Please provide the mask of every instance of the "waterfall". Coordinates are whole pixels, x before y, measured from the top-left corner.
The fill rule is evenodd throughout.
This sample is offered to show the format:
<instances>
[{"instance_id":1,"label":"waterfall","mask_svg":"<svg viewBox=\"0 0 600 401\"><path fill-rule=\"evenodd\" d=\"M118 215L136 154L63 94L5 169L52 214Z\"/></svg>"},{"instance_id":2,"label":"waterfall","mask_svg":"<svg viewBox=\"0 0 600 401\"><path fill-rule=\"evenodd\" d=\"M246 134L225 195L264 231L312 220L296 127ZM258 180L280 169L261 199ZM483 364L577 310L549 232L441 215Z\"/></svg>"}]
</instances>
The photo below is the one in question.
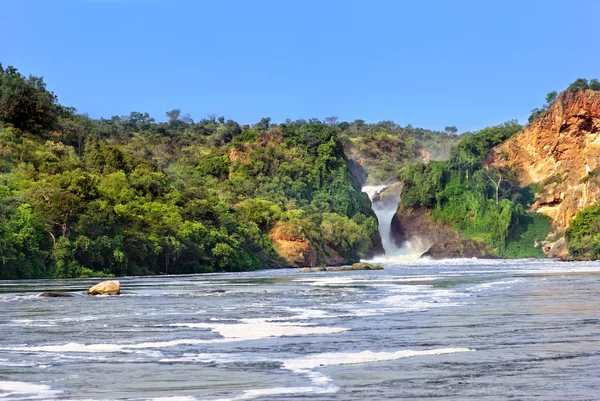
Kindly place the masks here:
<instances>
[{"instance_id":1,"label":"waterfall","mask_svg":"<svg viewBox=\"0 0 600 401\"><path fill-rule=\"evenodd\" d=\"M414 260L418 259L429 247L420 239L412 239L398 246L392 236L391 227L392 220L397 210L398 204L402 193L396 188L391 191L384 191L389 187L386 185L369 185L363 187L362 191L366 193L371 201L373 210L377 216L379 227L379 232L382 240L382 244L385 252L385 256L381 255L377 257L373 260L382 262Z\"/></svg>"}]
</instances>

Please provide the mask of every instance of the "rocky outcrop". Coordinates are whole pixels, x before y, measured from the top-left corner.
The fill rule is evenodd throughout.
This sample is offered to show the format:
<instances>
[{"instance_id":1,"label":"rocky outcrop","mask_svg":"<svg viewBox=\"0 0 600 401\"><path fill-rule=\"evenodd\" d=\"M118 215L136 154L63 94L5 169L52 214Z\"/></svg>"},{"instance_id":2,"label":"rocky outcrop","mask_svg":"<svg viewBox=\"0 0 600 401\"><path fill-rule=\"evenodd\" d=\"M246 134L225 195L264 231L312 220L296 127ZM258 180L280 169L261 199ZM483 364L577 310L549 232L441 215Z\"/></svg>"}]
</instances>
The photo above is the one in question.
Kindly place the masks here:
<instances>
[{"instance_id":1,"label":"rocky outcrop","mask_svg":"<svg viewBox=\"0 0 600 401\"><path fill-rule=\"evenodd\" d=\"M120 282L116 280L108 280L110 281L105 281L98 284L92 287L88 291L88 295L120 295Z\"/></svg>"},{"instance_id":2,"label":"rocky outcrop","mask_svg":"<svg viewBox=\"0 0 600 401\"><path fill-rule=\"evenodd\" d=\"M397 207L402 192L403 186L403 182L394 182L381 190L374 195L372 201L373 205L377 204L379 208L384 208L390 206Z\"/></svg>"},{"instance_id":3,"label":"rocky outcrop","mask_svg":"<svg viewBox=\"0 0 600 401\"><path fill-rule=\"evenodd\" d=\"M522 185L537 184L540 190L532 210L550 217L557 231L564 231L573 217L582 209L600 199L600 92L588 90L575 92L563 92L542 116L523 131L492 150L486 159L486 164L501 167L508 167L516 170Z\"/></svg>"},{"instance_id":4,"label":"rocky outcrop","mask_svg":"<svg viewBox=\"0 0 600 401\"><path fill-rule=\"evenodd\" d=\"M273 243L276 251L284 260L284 265L291 267L312 267L322 265L341 265L351 263L353 260L348 260L342 256L333 248L313 243L302 235L300 228L293 225L289 222L283 222L279 221L268 235Z\"/></svg>"},{"instance_id":5,"label":"rocky outcrop","mask_svg":"<svg viewBox=\"0 0 600 401\"><path fill-rule=\"evenodd\" d=\"M290 223L278 222L268 235L273 243L276 251L286 262L288 266L297 267L311 267L318 265L317 252L309 241L302 236L298 227L293 227Z\"/></svg>"},{"instance_id":6,"label":"rocky outcrop","mask_svg":"<svg viewBox=\"0 0 600 401\"><path fill-rule=\"evenodd\" d=\"M441 259L448 258L493 258L494 256L492 252L485 243L471 239L465 239L449 225L437 221L432 217L430 212L425 208L405 208L401 206L393 218L391 230L396 243L399 247L406 242L419 243L419 248L423 250L423 256Z\"/></svg>"},{"instance_id":7,"label":"rocky outcrop","mask_svg":"<svg viewBox=\"0 0 600 401\"><path fill-rule=\"evenodd\" d=\"M559 258L564 259L568 257L568 250L566 246L566 242L564 237L552 242L548 242L543 248L543 250L549 257L554 258Z\"/></svg>"},{"instance_id":8,"label":"rocky outcrop","mask_svg":"<svg viewBox=\"0 0 600 401\"><path fill-rule=\"evenodd\" d=\"M437 242L432 245L427 252L425 252L421 257L429 257L433 259L467 258L481 258L492 259L497 258L489 250L485 243L469 239L460 239L458 240L451 240L447 242Z\"/></svg>"}]
</instances>

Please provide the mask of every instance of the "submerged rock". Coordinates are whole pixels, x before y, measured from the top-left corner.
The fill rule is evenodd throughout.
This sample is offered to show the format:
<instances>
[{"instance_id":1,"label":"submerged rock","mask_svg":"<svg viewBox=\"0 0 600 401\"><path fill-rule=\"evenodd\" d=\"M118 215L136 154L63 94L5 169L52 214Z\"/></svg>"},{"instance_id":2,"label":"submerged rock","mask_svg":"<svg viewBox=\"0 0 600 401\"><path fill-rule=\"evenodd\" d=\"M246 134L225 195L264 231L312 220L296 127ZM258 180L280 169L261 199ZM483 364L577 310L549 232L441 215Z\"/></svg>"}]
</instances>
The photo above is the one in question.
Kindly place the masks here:
<instances>
[{"instance_id":1,"label":"submerged rock","mask_svg":"<svg viewBox=\"0 0 600 401\"><path fill-rule=\"evenodd\" d=\"M360 263L354 263L353 265L349 266L334 267L327 269L331 271L364 270L384 270L384 268L383 267L379 265L375 265L363 262L358 262Z\"/></svg>"},{"instance_id":2,"label":"submerged rock","mask_svg":"<svg viewBox=\"0 0 600 401\"><path fill-rule=\"evenodd\" d=\"M39 297L73 297L73 295L69 293L53 292L45 292L40 294L39 293Z\"/></svg>"},{"instance_id":3,"label":"submerged rock","mask_svg":"<svg viewBox=\"0 0 600 401\"><path fill-rule=\"evenodd\" d=\"M88 291L88 295L120 295L120 282L116 280L108 280L110 281L105 281L98 284L92 287Z\"/></svg>"},{"instance_id":4,"label":"submerged rock","mask_svg":"<svg viewBox=\"0 0 600 401\"><path fill-rule=\"evenodd\" d=\"M349 266L329 267L330 268L324 267L304 268L300 271L304 273L311 272L335 271L341 271L364 270L384 270L384 268L378 265L373 265L368 263L360 262Z\"/></svg>"},{"instance_id":5,"label":"submerged rock","mask_svg":"<svg viewBox=\"0 0 600 401\"><path fill-rule=\"evenodd\" d=\"M311 268L304 268L300 271L303 272L316 272L327 271L327 268L323 266L319 267Z\"/></svg>"}]
</instances>

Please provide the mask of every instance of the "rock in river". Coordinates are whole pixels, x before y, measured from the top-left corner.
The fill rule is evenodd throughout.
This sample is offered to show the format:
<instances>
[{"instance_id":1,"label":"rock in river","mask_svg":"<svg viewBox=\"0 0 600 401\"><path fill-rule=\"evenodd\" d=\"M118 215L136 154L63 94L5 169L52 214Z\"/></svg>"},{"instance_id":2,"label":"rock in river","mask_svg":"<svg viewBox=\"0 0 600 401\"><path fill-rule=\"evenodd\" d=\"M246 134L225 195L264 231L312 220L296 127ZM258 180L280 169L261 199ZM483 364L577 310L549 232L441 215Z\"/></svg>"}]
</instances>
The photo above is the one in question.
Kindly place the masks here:
<instances>
[{"instance_id":1,"label":"rock in river","mask_svg":"<svg viewBox=\"0 0 600 401\"><path fill-rule=\"evenodd\" d=\"M312 272L333 271L337 271L360 270L384 270L383 266L368 264L370 263L359 262L361 263L354 263L353 265L349 266L331 267L327 268L323 267L311 268L303 268L300 272Z\"/></svg>"},{"instance_id":2,"label":"rock in river","mask_svg":"<svg viewBox=\"0 0 600 401\"><path fill-rule=\"evenodd\" d=\"M45 292L38 295L40 297L56 298L61 297L73 297L73 295L68 293L58 292Z\"/></svg>"},{"instance_id":3,"label":"rock in river","mask_svg":"<svg viewBox=\"0 0 600 401\"><path fill-rule=\"evenodd\" d=\"M105 281L98 284L92 287L88 291L89 295L120 295L120 285L119 281L115 280L108 280L110 281Z\"/></svg>"},{"instance_id":4,"label":"rock in river","mask_svg":"<svg viewBox=\"0 0 600 401\"><path fill-rule=\"evenodd\" d=\"M385 270L382 266L370 264L368 263L360 262L359 263L355 263L351 266L333 267L327 270L334 271L357 270Z\"/></svg>"}]
</instances>

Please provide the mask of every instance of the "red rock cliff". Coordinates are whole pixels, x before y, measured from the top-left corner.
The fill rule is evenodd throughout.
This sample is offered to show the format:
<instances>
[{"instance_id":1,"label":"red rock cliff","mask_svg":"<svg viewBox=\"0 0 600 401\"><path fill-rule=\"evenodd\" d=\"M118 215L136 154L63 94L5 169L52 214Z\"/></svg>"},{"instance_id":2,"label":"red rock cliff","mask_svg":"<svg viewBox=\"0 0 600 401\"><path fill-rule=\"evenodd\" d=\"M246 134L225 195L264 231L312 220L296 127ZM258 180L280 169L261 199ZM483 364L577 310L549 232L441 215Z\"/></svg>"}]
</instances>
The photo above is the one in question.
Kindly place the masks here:
<instances>
[{"instance_id":1,"label":"red rock cliff","mask_svg":"<svg viewBox=\"0 0 600 401\"><path fill-rule=\"evenodd\" d=\"M540 187L538 198L533 207L534 211L548 215L552 220L556 229L562 232L568 225L570 220L578 211L600 199L600 180L594 169L600 166L600 92L587 90L575 92L563 92L545 114L522 132L495 148L486 159L487 165L508 166L516 169L523 185L535 183Z\"/></svg>"}]
</instances>

